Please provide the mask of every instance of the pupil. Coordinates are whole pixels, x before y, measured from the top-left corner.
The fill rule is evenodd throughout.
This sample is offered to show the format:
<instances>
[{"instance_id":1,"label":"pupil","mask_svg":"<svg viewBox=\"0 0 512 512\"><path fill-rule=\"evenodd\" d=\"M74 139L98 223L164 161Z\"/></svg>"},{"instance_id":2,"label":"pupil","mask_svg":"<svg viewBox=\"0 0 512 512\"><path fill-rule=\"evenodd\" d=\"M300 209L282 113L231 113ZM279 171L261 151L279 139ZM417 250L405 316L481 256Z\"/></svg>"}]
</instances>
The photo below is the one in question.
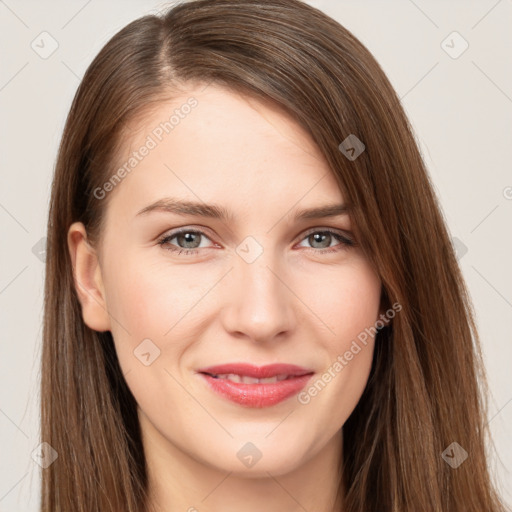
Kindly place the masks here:
<instances>
[{"instance_id":1,"label":"pupil","mask_svg":"<svg viewBox=\"0 0 512 512\"><path fill-rule=\"evenodd\" d=\"M199 242L198 244L197 242L199 238L197 234L188 232L188 233L183 234L179 235L180 242L184 240L185 246L185 248L195 248L199 246ZM197 239L195 245L194 242L194 237L198 238ZM188 245L191 244L193 245Z\"/></svg>"},{"instance_id":2,"label":"pupil","mask_svg":"<svg viewBox=\"0 0 512 512\"><path fill-rule=\"evenodd\" d=\"M325 244L320 248L324 248L329 247L330 243L330 235L327 233L316 233L312 235L315 243L318 242L322 243L322 238L325 243L326 238L327 239L329 243L328 242L326 246Z\"/></svg>"}]
</instances>

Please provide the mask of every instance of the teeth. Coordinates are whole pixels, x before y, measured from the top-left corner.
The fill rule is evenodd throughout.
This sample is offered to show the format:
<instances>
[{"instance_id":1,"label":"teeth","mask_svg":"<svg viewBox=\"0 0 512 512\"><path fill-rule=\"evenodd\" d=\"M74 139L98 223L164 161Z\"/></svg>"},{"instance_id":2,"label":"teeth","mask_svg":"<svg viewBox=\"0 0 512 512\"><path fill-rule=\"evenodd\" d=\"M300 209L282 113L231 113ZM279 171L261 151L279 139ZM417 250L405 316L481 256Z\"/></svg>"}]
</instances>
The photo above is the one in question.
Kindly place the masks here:
<instances>
[{"instance_id":1,"label":"teeth","mask_svg":"<svg viewBox=\"0 0 512 512\"><path fill-rule=\"evenodd\" d=\"M272 377L259 379L247 376L242 376L235 374L220 374L218 375L212 375L215 377L221 379L226 379L236 383L253 384L262 384L275 383L286 379L289 375L283 374Z\"/></svg>"},{"instance_id":2,"label":"teeth","mask_svg":"<svg viewBox=\"0 0 512 512\"><path fill-rule=\"evenodd\" d=\"M274 376L274 377L258 379L254 379L254 380L258 380L259 383L264 383L262 384L271 383L279 382L277 381L279 380L277 376Z\"/></svg>"},{"instance_id":3,"label":"teeth","mask_svg":"<svg viewBox=\"0 0 512 512\"><path fill-rule=\"evenodd\" d=\"M245 384L257 384L259 383L259 379L247 376L235 376L237 377L241 380L238 381L241 382Z\"/></svg>"},{"instance_id":4,"label":"teeth","mask_svg":"<svg viewBox=\"0 0 512 512\"><path fill-rule=\"evenodd\" d=\"M233 382L239 383L242 382L241 377L241 376L234 374L222 374L217 377L220 378L230 380Z\"/></svg>"}]
</instances>

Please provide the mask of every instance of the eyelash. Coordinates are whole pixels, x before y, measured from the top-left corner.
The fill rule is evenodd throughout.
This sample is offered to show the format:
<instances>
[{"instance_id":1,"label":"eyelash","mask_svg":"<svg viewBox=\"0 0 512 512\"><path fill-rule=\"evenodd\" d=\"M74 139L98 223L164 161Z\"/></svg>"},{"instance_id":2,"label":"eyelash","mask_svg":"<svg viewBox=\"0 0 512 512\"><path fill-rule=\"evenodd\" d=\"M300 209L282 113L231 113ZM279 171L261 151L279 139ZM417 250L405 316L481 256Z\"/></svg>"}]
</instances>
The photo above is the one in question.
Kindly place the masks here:
<instances>
[{"instance_id":1,"label":"eyelash","mask_svg":"<svg viewBox=\"0 0 512 512\"><path fill-rule=\"evenodd\" d=\"M305 234L301 241L316 233L329 234L333 236L337 241L341 242L337 247L321 249L310 248L308 249L320 254L333 253L346 250L356 245L356 242L342 235L335 231L328 229L316 229ZM180 248L164 247L169 241L182 234L189 233L203 236L209 239L209 237L202 231L190 229L182 229L165 235L158 240L158 244L173 253L189 255L197 254L200 248L190 249Z\"/></svg>"}]
</instances>

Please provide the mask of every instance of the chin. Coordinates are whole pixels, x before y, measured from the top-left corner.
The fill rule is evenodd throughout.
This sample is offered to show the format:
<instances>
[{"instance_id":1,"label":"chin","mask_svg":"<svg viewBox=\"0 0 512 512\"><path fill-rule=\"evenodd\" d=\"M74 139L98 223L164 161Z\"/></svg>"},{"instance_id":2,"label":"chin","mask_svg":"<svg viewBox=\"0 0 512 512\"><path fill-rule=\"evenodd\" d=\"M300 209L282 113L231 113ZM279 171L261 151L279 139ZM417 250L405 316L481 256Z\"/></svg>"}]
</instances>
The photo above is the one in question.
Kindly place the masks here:
<instances>
[{"instance_id":1,"label":"chin","mask_svg":"<svg viewBox=\"0 0 512 512\"><path fill-rule=\"evenodd\" d=\"M273 476L283 475L291 472L295 470L303 464L305 459L305 454L299 453L297 444L290 445L289 447L280 446L280 450L267 441L267 447L258 446L257 441L235 442L236 446L233 451L235 456L227 458L226 453L232 449L225 450L222 457L212 461L207 461L218 470L225 472L230 472L235 476L242 478L269 478L269 473Z\"/></svg>"}]
</instances>

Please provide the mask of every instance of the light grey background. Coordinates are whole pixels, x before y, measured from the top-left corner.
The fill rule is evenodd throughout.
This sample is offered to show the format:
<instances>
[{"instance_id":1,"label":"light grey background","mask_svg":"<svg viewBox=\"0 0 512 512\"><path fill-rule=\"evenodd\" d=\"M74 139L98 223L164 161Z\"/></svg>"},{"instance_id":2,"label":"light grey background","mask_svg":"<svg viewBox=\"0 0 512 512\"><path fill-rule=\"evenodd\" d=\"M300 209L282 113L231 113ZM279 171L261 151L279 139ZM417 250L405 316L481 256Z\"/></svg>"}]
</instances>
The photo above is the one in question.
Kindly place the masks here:
<instances>
[{"instance_id":1,"label":"light grey background","mask_svg":"<svg viewBox=\"0 0 512 512\"><path fill-rule=\"evenodd\" d=\"M492 394L489 419L497 453L490 461L504 497L512 504L512 372L510 368L512 352L512 227L512 137L512 0L451 1L403 0L389 1L309 1L353 32L374 54L401 97L434 182L451 233L459 252L459 260L474 302ZM0 511L37 511L41 469L30 456L39 443L39 376L44 266L37 254L37 244L45 235L49 190L59 140L70 104L83 73L98 51L115 32L139 16L166 8L166 2L136 1L0 1L0 37L1 57L0 80L1 142L0 234L2 243L0 274L1 343L0 353ZM50 49L53 38L59 46L53 54L44 59L39 54ZM467 41L468 47L461 55L457 55Z\"/></svg>"}]
</instances>

